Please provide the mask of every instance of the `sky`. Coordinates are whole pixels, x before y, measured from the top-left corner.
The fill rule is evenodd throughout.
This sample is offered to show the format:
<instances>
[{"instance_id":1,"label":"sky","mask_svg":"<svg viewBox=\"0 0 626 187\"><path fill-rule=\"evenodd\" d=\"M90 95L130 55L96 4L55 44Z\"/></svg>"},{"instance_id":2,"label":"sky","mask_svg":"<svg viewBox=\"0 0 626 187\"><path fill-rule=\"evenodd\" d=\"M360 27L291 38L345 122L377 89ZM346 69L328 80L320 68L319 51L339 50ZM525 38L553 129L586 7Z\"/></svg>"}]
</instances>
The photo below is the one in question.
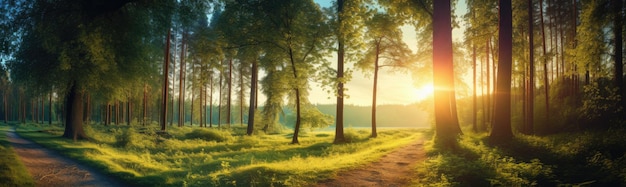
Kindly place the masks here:
<instances>
[{"instance_id":1,"label":"sky","mask_svg":"<svg viewBox=\"0 0 626 187\"><path fill-rule=\"evenodd\" d=\"M419 80L413 80L411 73L403 73L388 71L383 68L379 73L377 105L388 104L398 104L405 105L417 102L432 95L432 86L425 86L418 88L414 87L414 81L421 81ZM349 96L344 99L344 104L351 105L357 105L362 106L371 105L372 101L373 76L366 76L361 72L354 70L352 78L345 86L348 90L344 93ZM311 87L309 99L313 104L332 104L336 103L336 97L330 95L320 87L318 83L312 83ZM403 34L403 39L407 45L415 51L417 49L416 34L414 28L410 26L406 26L402 28ZM461 0L457 2L455 13L459 18L467 12L465 0ZM461 28L455 28L453 31L453 39L459 42L462 38L463 30L463 23L461 23ZM331 6L332 0L315 0L320 6L325 7ZM330 58L330 62L334 62L332 66L336 68L336 56ZM260 95L259 101L265 101L265 96ZM346 68L352 68L352 64L346 64Z\"/></svg>"}]
</instances>

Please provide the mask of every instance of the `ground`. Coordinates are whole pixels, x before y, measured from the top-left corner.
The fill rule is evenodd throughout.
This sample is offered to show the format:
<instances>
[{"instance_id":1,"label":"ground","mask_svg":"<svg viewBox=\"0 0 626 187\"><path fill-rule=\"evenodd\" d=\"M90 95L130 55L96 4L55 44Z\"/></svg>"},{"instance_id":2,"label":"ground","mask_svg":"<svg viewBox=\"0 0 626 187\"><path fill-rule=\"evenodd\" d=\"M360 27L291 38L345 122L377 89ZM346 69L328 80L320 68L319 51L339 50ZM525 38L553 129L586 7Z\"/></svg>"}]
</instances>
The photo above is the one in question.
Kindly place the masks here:
<instances>
[{"instance_id":1,"label":"ground","mask_svg":"<svg viewBox=\"0 0 626 187\"><path fill-rule=\"evenodd\" d=\"M340 172L334 178L320 182L317 186L320 187L343 186L405 186L409 184L414 173L415 166L426 159L426 155L424 150L423 141L419 141L397 149L389 154L384 156L379 160L352 170L348 170Z\"/></svg>"},{"instance_id":2,"label":"ground","mask_svg":"<svg viewBox=\"0 0 626 187\"><path fill-rule=\"evenodd\" d=\"M52 187L57 186L61 187L70 186L96 187L101 186L123 186L122 184L107 176L103 175L92 169L77 163L39 145L33 142L20 137L12 130L7 133L7 138L13 147L13 148L33 178L37 186L41 186Z\"/></svg>"}]
</instances>

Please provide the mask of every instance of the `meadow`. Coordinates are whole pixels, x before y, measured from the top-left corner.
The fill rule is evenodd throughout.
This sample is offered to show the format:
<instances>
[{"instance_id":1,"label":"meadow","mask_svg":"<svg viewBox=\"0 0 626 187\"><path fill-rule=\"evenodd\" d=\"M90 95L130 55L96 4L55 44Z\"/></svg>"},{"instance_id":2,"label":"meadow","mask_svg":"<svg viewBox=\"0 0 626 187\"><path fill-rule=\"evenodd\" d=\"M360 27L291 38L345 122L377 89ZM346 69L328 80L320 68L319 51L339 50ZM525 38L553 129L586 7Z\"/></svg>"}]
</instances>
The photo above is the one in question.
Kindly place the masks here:
<instances>
[{"instance_id":1,"label":"meadow","mask_svg":"<svg viewBox=\"0 0 626 187\"><path fill-rule=\"evenodd\" d=\"M169 127L167 134L158 133L157 125L145 127L134 125L106 126L93 124L84 126L92 140L75 142L60 137L64 129L59 125L19 124L16 129L20 135L97 169L108 175L114 176L133 186L300 186L313 184L318 181L333 177L337 172L354 168L378 159L392 150L429 135L426 130L406 129L390 129L380 130L378 138L369 138L369 130L346 129L346 137L351 143L333 145L334 132L317 132L305 131L300 137L300 144L290 145L291 133L246 136L244 127L236 124L231 128Z\"/></svg>"}]
</instances>

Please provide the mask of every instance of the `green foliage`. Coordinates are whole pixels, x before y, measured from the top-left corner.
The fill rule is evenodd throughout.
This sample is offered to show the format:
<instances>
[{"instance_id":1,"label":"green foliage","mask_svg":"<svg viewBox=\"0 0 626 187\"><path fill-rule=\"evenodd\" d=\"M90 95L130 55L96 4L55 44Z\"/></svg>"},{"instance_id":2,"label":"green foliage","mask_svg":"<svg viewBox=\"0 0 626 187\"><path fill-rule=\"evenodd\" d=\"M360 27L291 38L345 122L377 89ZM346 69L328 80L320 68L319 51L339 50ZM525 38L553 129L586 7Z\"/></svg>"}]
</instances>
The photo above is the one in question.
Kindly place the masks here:
<instances>
[{"instance_id":1,"label":"green foliage","mask_svg":"<svg viewBox=\"0 0 626 187\"><path fill-rule=\"evenodd\" d=\"M34 186L35 184L32 177L29 174L25 167L19 159L5 136L7 132L11 127L4 123L0 123L0 179L1 183L0 186L4 186L8 187L13 186Z\"/></svg>"},{"instance_id":2,"label":"green foliage","mask_svg":"<svg viewBox=\"0 0 626 187\"><path fill-rule=\"evenodd\" d=\"M583 104L580 109L581 117L583 119L595 122L608 123L610 119L615 119L624 110L620 104L621 98L617 88L613 86L611 81L607 79L599 79L599 80L591 82L591 84L584 86L584 91Z\"/></svg>"},{"instance_id":3,"label":"green foliage","mask_svg":"<svg viewBox=\"0 0 626 187\"><path fill-rule=\"evenodd\" d=\"M192 132L185 134L185 138L190 139L199 139L209 141L224 142L232 139L231 133L227 130L212 129L204 128L197 128L199 129L194 129Z\"/></svg>"}]
</instances>

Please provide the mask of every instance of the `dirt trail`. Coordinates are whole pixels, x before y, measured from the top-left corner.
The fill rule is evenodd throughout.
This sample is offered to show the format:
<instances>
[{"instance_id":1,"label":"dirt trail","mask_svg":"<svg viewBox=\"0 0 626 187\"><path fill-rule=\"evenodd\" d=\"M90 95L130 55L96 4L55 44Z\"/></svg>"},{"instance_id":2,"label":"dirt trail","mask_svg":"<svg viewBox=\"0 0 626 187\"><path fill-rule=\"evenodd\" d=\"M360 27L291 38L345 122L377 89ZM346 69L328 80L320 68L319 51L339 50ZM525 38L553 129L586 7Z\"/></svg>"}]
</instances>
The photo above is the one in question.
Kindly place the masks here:
<instances>
[{"instance_id":1,"label":"dirt trail","mask_svg":"<svg viewBox=\"0 0 626 187\"><path fill-rule=\"evenodd\" d=\"M361 186L365 187L374 186L408 186L414 173L413 168L422 161L425 160L426 156L423 145L423 140L419 140L404 147L401 147L384 156L379 160L353 170L339 172L335 178L323 181L317 184L318 187L341 187L348 186L352 187Z\"/></svg>"},{"instance_id":2,"label":"dirt trail","mask_svg":"<svg viewBox=\"0 0 626 187\"><path fill-rule=\"evenodd\" d=\"M20 137L12 129L5 133L8 140L19 157L26 167L33 178L37 186L53 187L56 186L62 187L71 186L88 186L92 187L107 186L126 186L107 176L101 174L92 169L81 165L75 162L41 146L31 141Z\"/></svg>"}]
</instances>

